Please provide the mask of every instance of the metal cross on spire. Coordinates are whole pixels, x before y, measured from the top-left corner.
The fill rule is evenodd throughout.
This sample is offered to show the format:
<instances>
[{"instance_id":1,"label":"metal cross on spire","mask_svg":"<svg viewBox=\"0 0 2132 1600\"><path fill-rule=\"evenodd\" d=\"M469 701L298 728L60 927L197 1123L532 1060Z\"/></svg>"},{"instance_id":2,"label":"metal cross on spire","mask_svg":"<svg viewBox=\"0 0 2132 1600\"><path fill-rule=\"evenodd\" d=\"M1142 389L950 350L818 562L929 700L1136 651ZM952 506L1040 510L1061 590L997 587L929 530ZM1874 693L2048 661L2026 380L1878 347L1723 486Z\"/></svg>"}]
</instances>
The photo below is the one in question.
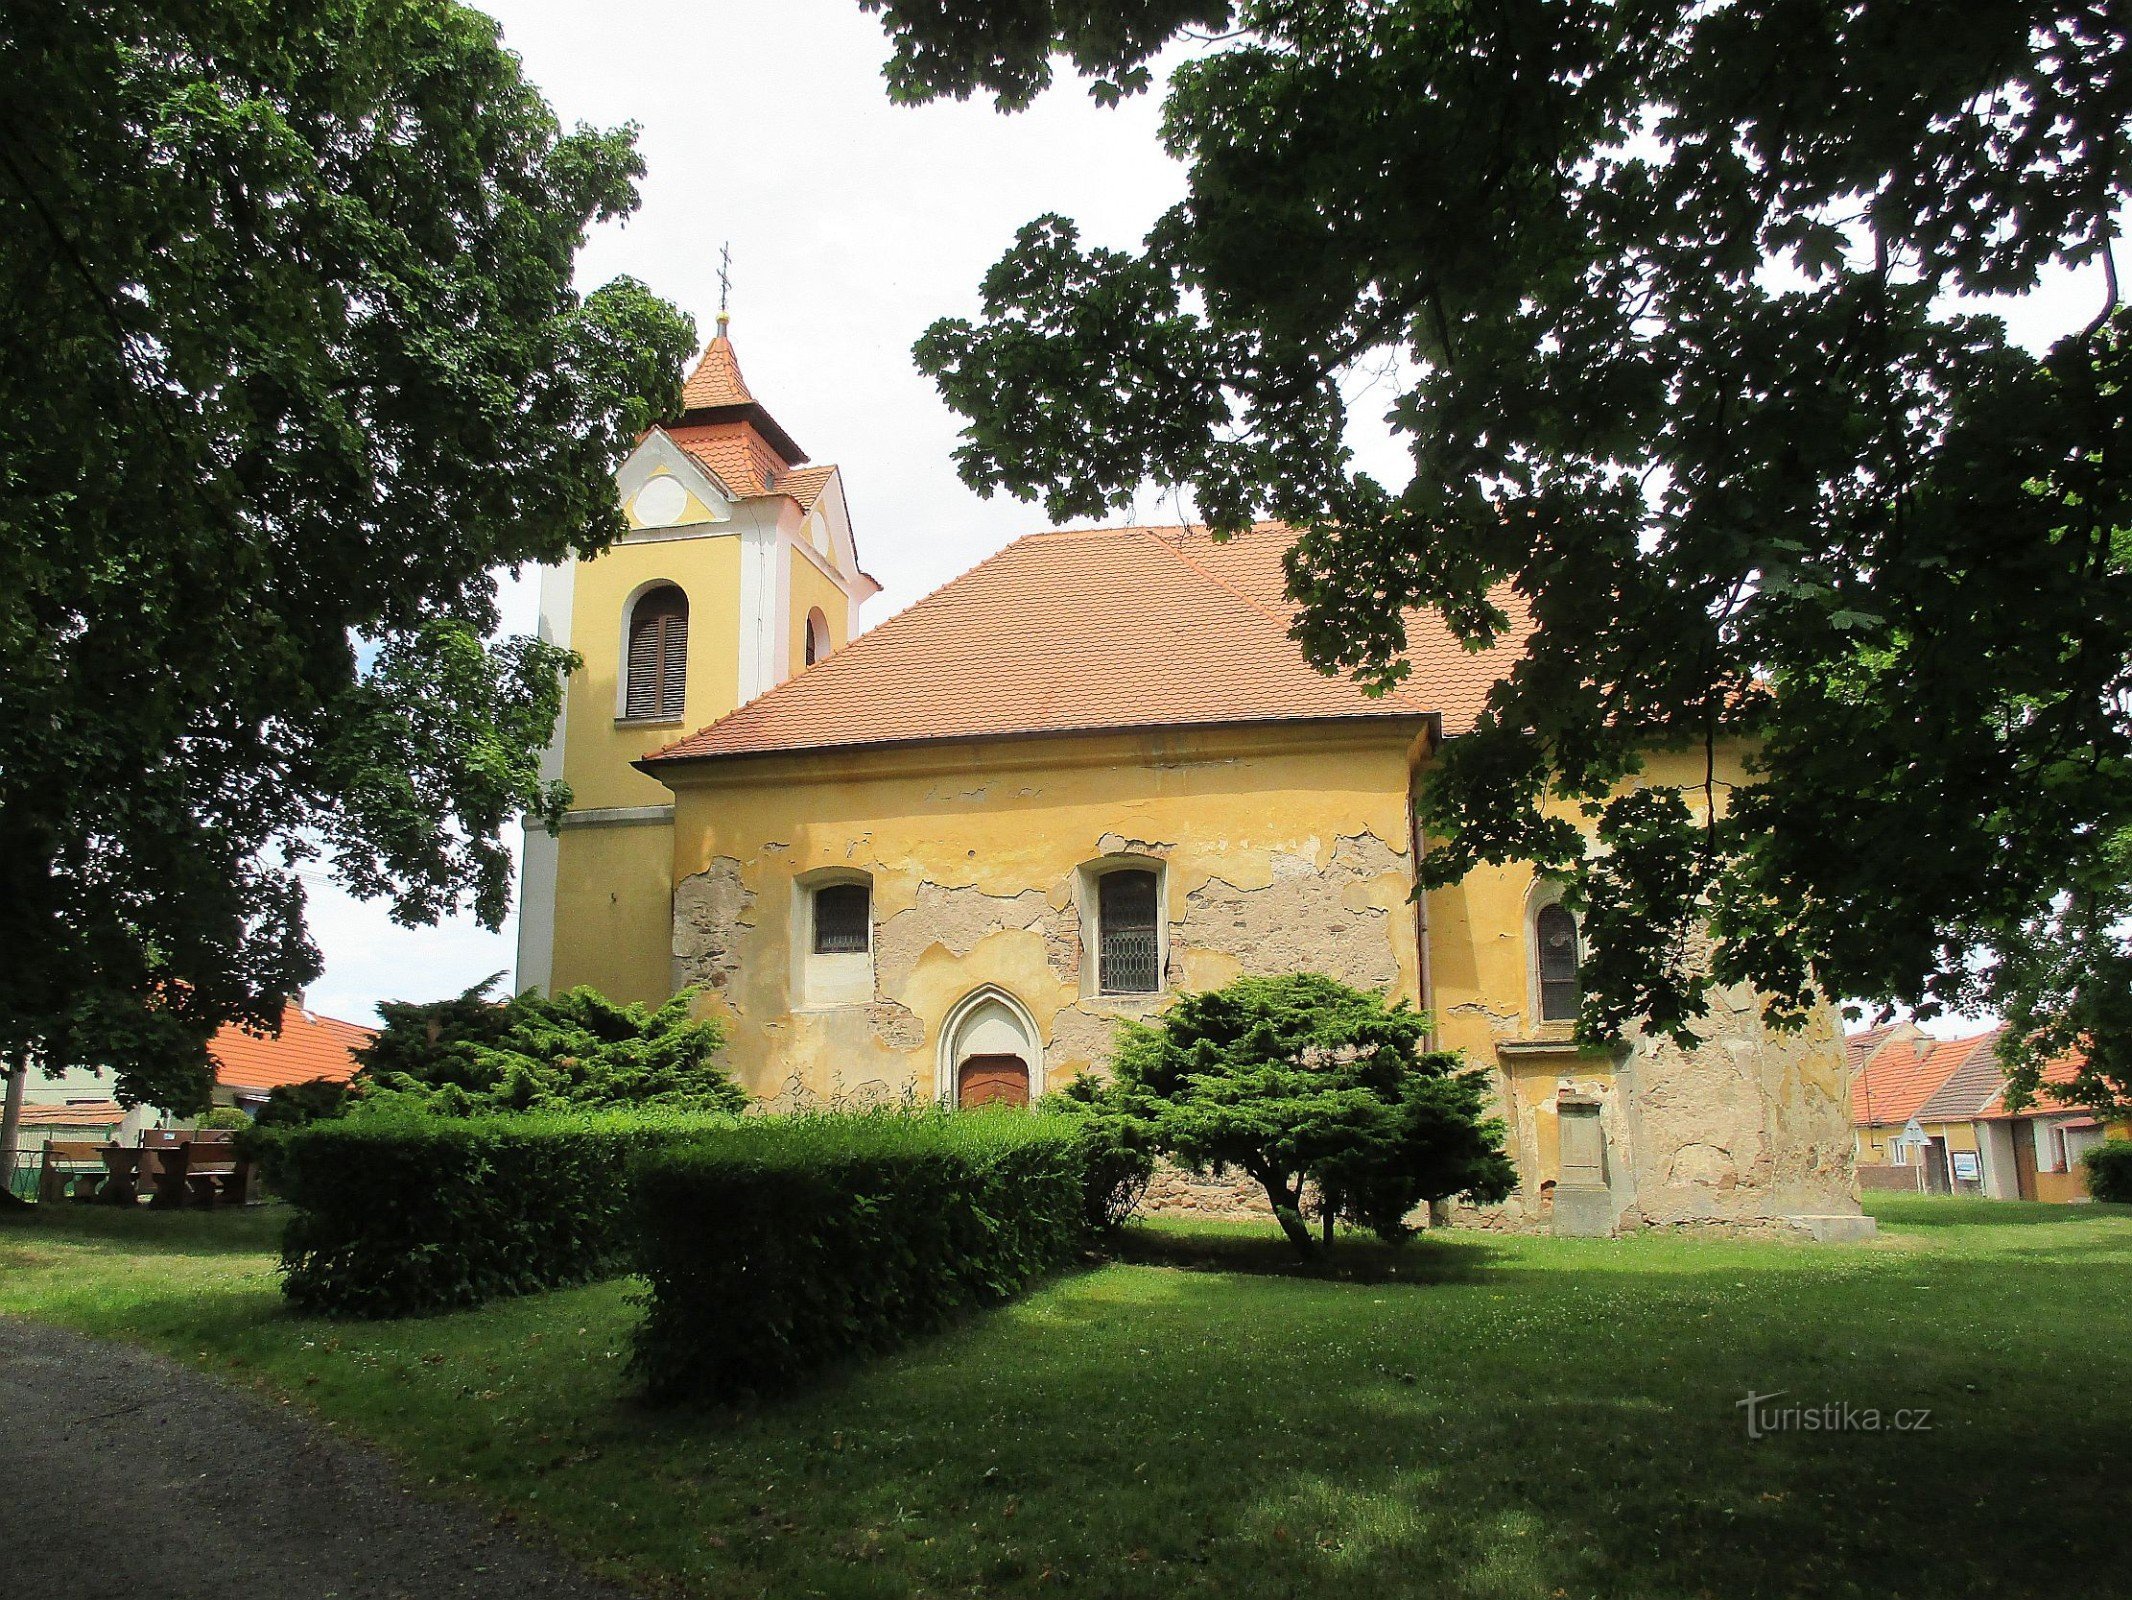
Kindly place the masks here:
<instances>
[{"instance_id":1,"label":"metal cross on spire","mask_svg":"<svg viewBox=\"0 0 2132 1600\"><path fill-rule=\"evenodd\" d=\"M721 325L728 321L728 300L731 280L730 269L730 248L729 242L721 246L720 265L717 276L720 289L720 301L718 319Z\"/></svg>"}]
</instances>

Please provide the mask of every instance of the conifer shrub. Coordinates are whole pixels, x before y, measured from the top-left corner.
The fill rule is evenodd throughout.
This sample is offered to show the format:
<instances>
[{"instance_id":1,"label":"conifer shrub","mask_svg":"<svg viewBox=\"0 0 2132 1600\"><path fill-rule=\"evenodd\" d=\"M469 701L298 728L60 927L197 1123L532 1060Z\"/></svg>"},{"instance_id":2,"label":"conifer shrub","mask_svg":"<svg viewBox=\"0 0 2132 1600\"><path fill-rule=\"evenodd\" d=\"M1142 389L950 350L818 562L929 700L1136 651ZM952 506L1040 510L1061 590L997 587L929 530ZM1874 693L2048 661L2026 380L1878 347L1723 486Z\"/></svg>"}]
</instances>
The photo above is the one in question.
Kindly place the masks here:
<instances>
[{"instance_id":1,"label":"conifer shrub","mask_svg":"<svg viewBox=\"0 0 2132 1600\"><path fill-rule=\"evenodd\" d=\"M2083 1158L2090 1195L2098 1201L2132 1204L2132 1139L2113 1138L2091 1148Z\"/></svg>"},{"instance_id":2,"label":"conifer shrub","mask_svg":"<svg viewBox=\"0 0 2132 1600\"><path fill-rule=\"evenodd\" d=\"M1077 1083L1061 1101L1092 1117L1109 1145L1154 1151L1198 1175L1243 1172L1262 1187L1290 1243L1306 1258L1320 1251L1308 1228L1313 1215L1329 1245L1336 1221L1367 1230L1392 1243L1408 1236L1408 1217L1421 1204L1460 1195L1482 1202L1502 1199L1515 1182L1500 1121L1488 1115L1488 1078L1457 1054L1427 1049L1428 1019L1403 1001L1393 1004L1320 973L1241 978L1220 989L1183 995L1156 1020L1120 1023L1108 1083Z\"/></svg>"},{"instance_id":3,"label":"conifer shrub","mask_svg":"<svg viewBox=\"0 0 2132 1600\"><path fill-rule=\"evenodd\" d=\"M1012 1296L1073 1258L1085 1234L1081 1146L1071 1120L1038 1112L1000 1110L815 1116L751 1121L733 1131L648 1150L633 1165L640 1268L651 1286L631 1365L656 1399L723 1399L787 1389L811 1372L843 1358L882 1350Z\"/></svg>"},{"instance_id":4,"label":"conifer shrub","mask_svg":"<svg viewBox=\"0 0 2132 1600\"><path fill-rule=\"evenodd\" d=\"M595 1280L627 1270L632 1260L627 1180L631 1160L646 1150L737 1126L734 1116L651 1111L452 1118L368 1111L360 1115L279 1128L257 1128L242 1138L264 1164L267 1181L293 1206L282 1248L283 1293L298 1309L337 1317L386 1317L470 1307L495 1298Z\"/></svg>"},{"instance_id":5,"label":"conifer shrub","mask_svg":"<svg viewBox=\"0 0 2132 1600\"><path fill-rule=\"evenodd\" d=\"M429 1003L385 1002L378 1007L385 1026L356 1053L359 1065L348 1110L361 1114L412 1111L448 1116L654 1108L680 1112L739 1112L748 1098L717 1059L726 1039L718 1021L691 1017L694 989L685 989L657 1007L614 1001L586 986L548 995L532 990L503 1001L488 997L494 978L453 998Z\"/></svg>"}]
</instances>

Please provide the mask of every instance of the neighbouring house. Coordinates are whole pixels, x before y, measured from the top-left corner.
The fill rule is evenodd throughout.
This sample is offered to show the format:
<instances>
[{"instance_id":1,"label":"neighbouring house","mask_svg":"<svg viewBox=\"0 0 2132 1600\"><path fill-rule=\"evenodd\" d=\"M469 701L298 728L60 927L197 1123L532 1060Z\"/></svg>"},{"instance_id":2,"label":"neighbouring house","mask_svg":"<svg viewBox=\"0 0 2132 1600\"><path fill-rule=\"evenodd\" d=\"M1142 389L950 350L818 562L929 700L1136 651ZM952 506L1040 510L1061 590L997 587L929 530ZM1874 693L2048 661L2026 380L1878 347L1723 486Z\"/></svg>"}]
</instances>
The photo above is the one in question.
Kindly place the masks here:
<instances>
[{"instance_id":1,"label":"neighbouring house","mask_svg":"<svg viewBox=\"0 0 2132 1600\"><path fill-rule=\"evenodd\" d=\"M18 1163L26 1165L50 1143L130 1141L129 1111L110 1100L84 1100L64 1103L25 1103L19 1119Z\"/></svg>"},{"instance_id":2,"label":"neighbouring house","mask_svg":"<svg viewBox=\"0 0 2132 1600\"><path fill-rule=\"evenodd\" d=\"M2017 1113L2005 1107L2006 1075L1996 1052L2003 1028L1951 1040L1933 1040L1907 1022L1851 1034L1852 1100L1860 1182L1867 1187L1917 1192L2065 1202L2088 1199L2080 1158L2107 1135L2105 1123L2089 1110L2062 1104L2049 1093L2048 1085L2070 1083L2078 1067L2076 1057L2053 1062L2045 1071L2046 1092Z\"/></svg>"},{"instance_id":3,"label":"neighbouring house","mask_svg":"<svg viewBox=\"0 0 2132 1600\"><path fill-rule=\"evenodd\" d=\"M35 1156L49 1142L107 1142L115 1137L124 1143L134 1142L143 1129L160 1125L164 1118L154 1107L121 1108L113 1098L115 1083L113 1076L96 1068L70 1067L54 1077L32 1069L24 1085L18 1151L20 1159Z\"/></svg>"},{"instance_id":4,"label":"neighbouring house","mask_svg":"<svg viewBox=\"0 0 2132 1600\"><path fill-rule=\"evenodd\" d=\"M359 1066L353 1052L375 1037L375 1030L315 1013L304 1007L300 997L284 1004L279 1035L256 1036L234 1025L224 1026L210 1042L209 1052L215 1068L214 1103L255 1113L275 1087L319 1080L347 1082Z\"/></svg>"},{"instance_id":5,"label":"neighbouring house","mask_svg":"<svg viewBox=\"0 0 2132 1600\"><path fill-rule=\"evenodd\" d=\"M723 317L670 425L649 429L617 474L629 531L600 557L543 571L540 632L581 655L543 771L575 796L558 835L528 834L518 975L522 988L591 984L618 998L657 1002L687 984L730 1029L729 1059L744 1086L776 1105L1032 1098L1106 1062L1116 1022L1241 975L1317 970L1428 1009L1440 1042L1490 1070L1522 1181L1512 1201L1468 1221L1591 1234L1669 1225L1826 1234L1870 1228L1856 1206L1843 1040L1833 1007L1793 1034L1765 1030L1753 992L1723 993L1694 1052L1639 1032L1613 1052L1584 1052L1573 1039L1581 945L1575 917L1527 867L1487 869L1416 901L1415 789L1446 744L1468 732L1516 650L1466 651L1432 615L1409 618L1409 679L1381 699L1309 668L1292 639L1282 563L1290 533L1270 524L1221 542L1190 526L1069 531L1027 536L863 635L859 607L879 589L860 567L840 472L807 459L744 383ZM1653 754L1648 778L1701 785L1704 753ZM1744 778L1738 749L1722 748L1716 794Z\"/></svg>"}]
</instances>

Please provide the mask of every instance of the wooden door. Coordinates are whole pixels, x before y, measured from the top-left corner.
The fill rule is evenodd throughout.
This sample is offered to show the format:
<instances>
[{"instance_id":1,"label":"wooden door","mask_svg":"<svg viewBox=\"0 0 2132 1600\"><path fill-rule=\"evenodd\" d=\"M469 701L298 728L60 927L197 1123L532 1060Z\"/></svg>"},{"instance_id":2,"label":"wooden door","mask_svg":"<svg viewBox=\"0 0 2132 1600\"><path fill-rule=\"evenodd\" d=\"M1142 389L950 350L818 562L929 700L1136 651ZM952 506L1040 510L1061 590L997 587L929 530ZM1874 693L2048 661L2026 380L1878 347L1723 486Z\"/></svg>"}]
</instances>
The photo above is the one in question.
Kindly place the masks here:
<instances>
[{"instance_id":1,"label":"wooden door","mask_svg":"<svg viewBox=\"0 0 2132 1600\"><path fill-rule=\"evenodd\" d=\"M1928 1192L1939 1194L1952 1194L1951 1171L1946 1141L1943 1137L1933 1136L1925 1147L1926 1169L1926 1180Z\"/></svg>"},{"instance_id":2,"label":"wooden door","mask_svg":"<svg viewBox=\"0 0 2132 1600\"><path fill-rule=\"evenodd\" d=\"M962 1064L959 1073L957 1104L966 1108L989 1104L1024 1106L1029 1102L1029 1069L1023 1058L1010 1053L968 1056Z\"/></svg>"},{"instance_id":3,"label":"wooden door","mask_svg":"<svg viewBox=\"0 0 2132 1600\"><path fill-rule=\"evenodd\" d=\"M2017 1199L2032 1200L2038 1198L2037 1163L2032 1121L2024 1119L2011 1122L2016 1174Z\"/></svg>"}]
</instances>

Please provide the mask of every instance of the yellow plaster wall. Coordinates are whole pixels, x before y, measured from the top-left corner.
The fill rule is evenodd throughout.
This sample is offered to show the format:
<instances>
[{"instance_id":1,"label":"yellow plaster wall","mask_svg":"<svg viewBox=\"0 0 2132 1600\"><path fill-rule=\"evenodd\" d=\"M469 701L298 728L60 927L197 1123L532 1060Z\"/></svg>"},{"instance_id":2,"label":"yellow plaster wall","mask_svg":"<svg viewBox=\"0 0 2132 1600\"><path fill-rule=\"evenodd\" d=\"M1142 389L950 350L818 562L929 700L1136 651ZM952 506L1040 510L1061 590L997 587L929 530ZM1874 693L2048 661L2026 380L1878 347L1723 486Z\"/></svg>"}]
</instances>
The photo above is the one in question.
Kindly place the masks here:
<instances>
[{"instance_id":1,"label":"yellow plaster wall","mask_svg":"<svg viewBox=\"0 0 2132 1600\"><path fill-rule=\"evenodd\" d=\"M997 985L1026 1007L1041 1034L1043 1089L1103 1058L1117 1017L1156 1011L1165 1000L1087 996L1079 958L1078 868L1105 855L1139 854L1163 861L1171 972L1188 989L1218 985L1262 957L1267 970L1290 970L1270 947L1287 938L1308 949L1337 920L1357 971L1381 971L1398 995L1419 992L1407 836L1410 725L1388 723L1307 731L1185 732L993 742L905 751L715 763L675 771L676 969L711 985L703 1004L732 1025L728 1059L753 1093L819 1097L934 1096L940 1030L951 1009L983 984ZM873 878L877 999L872 1005L795 1008L790 987L804 910L796 879L827 869L863 870ZM1290 916L1268 929L1263 893L1307 895L1328 885L1316 927Z\"/></svg>"},{"instance_id":2,"label":"yellow plaster wall","mask_svg":"<svg viewBox=\"0 0 2132 1600\"><path fill-rule=\"evenodd\" d=\"M657 805L672 799L665 787L630 766L637 758L729 712L737 705L740 625L740 539L730 532L710 532L696 536L618 544L595 559L576 565L570 641L585 663L569 682L563 775L572 788L574 809ZM617 719L626 605L645 585L667 580L680 585L690 604L684 715L675 721L623 723Z\"/></svg>"},{"instance_id":3,"label":"yellow plaster wall","mask_svg":"<svg viewBox=\"0 0 2132 1600\"><path fill-rule=\"evenodd\" d=\"M1526 866L1483 867L1427 898L1432 995L1439 1043L1495 1070L1499 1101L1522 1180L1514 1222L1540 1220L1541 1186L1559 1174L1557 1100L1566 1091L1598 1102L1621 1216L1671 1223L1729 1220L1768 1212L1774 1195L1787 1213L1855 1210L1845 1063L1838 1020L1832 1007L1799 1034L1773 1035L1759 1025L1757 997L1745 992L1720 993L1705 1029L1712 1042L1693 1052L1640 1037L1614 1053L1582 1053L1572 1043L1572 1024L1539 1022L1530 929L1537 875ZM1706 771L1703 751L1653 752L1636 783L1682 785L1696 806ZM1728 788L1746 780L1738 748L1720 747L1712 773L1721 813ZM1564 808L1560 813L1590 832L1583 818Z\"/></svg>"},{"instance_id":4,"label":"yellow plaster wall","mask_svg":"<svg viewBox=\"0 0 2132 1600\"><path fill-rule=\"evenodd\" d=\"M790 555L789 615L788 634L790 650L789 671L796 673L805 667L806 621L811 610L819 608L826 618L832 650L842 648L848 641L849 603L843 589L796 548Z\"/></svg>"},{"instance_id":5,"label":"yellow plaster wall","mask_svg":"<svg viewBox=\"0 0 2132 1600\"><path fill-rule=\"evenodd\" d=\"M671 870L673 829L669 822L566 827L559 838L555 944L550 993L588 983L616 1000L657 1003L670 995Z\"/></svg>"},{"instance_id":6,"label":"yellow plaster wall","mask_svg":"<svg viewBox=\"0 0 2132 1600\"><path fill-rule=\"evenodd\" d=\"M705 524L702 534L622 543L574 568L570 640L585 664L568 682L562 777L571 785L573 811L659 807L673 801L665 785L634 770L633 761L730 711L737 704L740 630L740 540L728 524L710 524L710 509L692 496L683 520ZM627 824L567 825L557 841L555 930L550 989L590 984L618 999L656 1002L670 994L670 958L672 829L670 822L638 820ZM625 608L645 587L664 580L680 585L690 604L684 710L679 720L625 722L617 717L624 648Z\"/></svg>"}]
</instances>

